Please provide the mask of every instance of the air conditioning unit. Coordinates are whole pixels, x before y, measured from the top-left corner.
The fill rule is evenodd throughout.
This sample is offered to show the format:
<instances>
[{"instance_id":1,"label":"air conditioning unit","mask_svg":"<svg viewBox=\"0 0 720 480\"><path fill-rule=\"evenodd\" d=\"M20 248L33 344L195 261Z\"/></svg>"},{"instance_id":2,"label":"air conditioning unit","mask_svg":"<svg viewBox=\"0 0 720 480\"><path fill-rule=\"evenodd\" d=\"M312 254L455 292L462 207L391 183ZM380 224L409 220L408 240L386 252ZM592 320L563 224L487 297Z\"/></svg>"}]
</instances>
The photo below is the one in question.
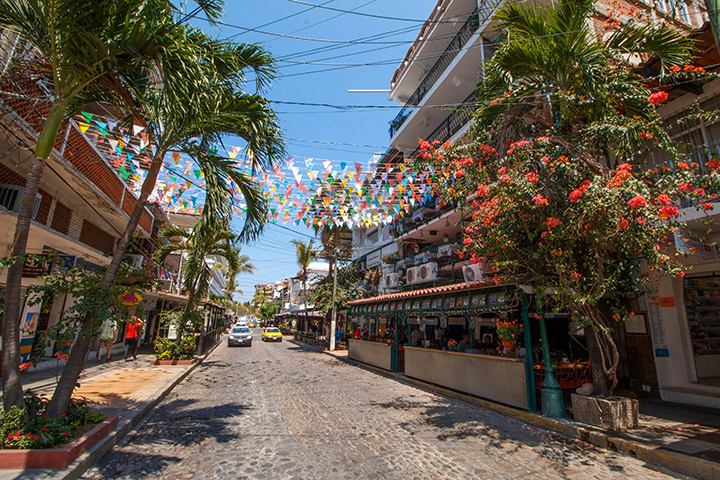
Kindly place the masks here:
<instances>
[{"instance_id":1,"label":"air conditioning unit","mask_svg":"<svg viewBox=\"0 0 720 480\"><path fill-rule=\"evenodd\" d=\"M127 254L127 262L131 268L136 270L140 270L144 269L144 256L139 254Z\"/></svg>"},{"instance_id":2,"label":"air conditioning unit","mask_svg":"<svg viewBox=\"0 0 720 480\"><path fill-rule=\"evenodd\" d=\"M384 277L385 288L396 288L398 285L400 275L397 273L387 273Z\"/></svg>"},{"instance_id":3,"label":"air conditioning unit","mask_svg":"<svg viewBox=\"0 0 720 480\"><path fill-rule=\"evenodd\" d=\"M408 285L417 283L420 281L419 276L419 268L421 267L412 267L407 269L406 276L406 284L409 284Z\"/></svg>"},{"instance_id":4,"label":"air conditioning unit","mask_svg":"<svg viewBox=\"0 0 720 480\"><path fill-rule=\"evenodd\" d=\"M438 247L438 256L441 257L449 257L455 252L461 249L460 245L454 244L445 244Z\"/></svg>"},{"instance_id":5,"label":"air conditioning unit","mask_svg":"<svg viewBox=\"0 0 720 480\"><path fill-rule=\"evenodd\" d=\"M433 260L434 260L434 256L430 253L424 253L416 255L415 254L414 261L415 265L421 265L429 262Z\"/></svg>"},{"instance_id":6,"label":"air conditioning unit","mask_svg":"<svg viewBox=\"0 0 720 480\"><path fill-rule=\"evenodd\" d=\"M419 267L419 273L420 281L423 282L433 281L437 279L438 271L438 267L437 263L433 262L429 262L424 264Z\"/></svg>"},{"instance_id":7,"label":"air conditioning unit","mask_svg":"<svg viewBox=\"0 0 720 480\"><path fill-rule=\"evenodd\" d=\"M465 282L471 282L478 281L483 279L483 271L484 267L482 262L478 264L471 264L463 266L463 274Z\"/></svg>"}]
</instances>

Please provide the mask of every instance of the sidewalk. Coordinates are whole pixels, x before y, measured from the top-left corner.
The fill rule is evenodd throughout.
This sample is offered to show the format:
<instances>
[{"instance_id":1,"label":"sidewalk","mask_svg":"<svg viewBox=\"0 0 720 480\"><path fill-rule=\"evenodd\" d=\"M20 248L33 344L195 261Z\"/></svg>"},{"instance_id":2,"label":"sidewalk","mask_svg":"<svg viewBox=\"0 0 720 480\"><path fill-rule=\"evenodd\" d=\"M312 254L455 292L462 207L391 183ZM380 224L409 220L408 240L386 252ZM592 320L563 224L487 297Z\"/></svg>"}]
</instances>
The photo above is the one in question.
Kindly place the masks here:
<instances>
[{"instance_id":1,"label":"sidewalk","mask_svg":"<svg viewBox=\"0 0 720 480\"><path fill-rule=\"evenodd\" d=\"M454 397L526 422L605 449L616 450L637 458L662 465L683 474L703 479L720 480L720 410L674 404L655 399L640 399L640 425L638 429L626 432L609 432L571 420L557 420L546 418L539 414L516 409L413 379L402 374L388 371L350 359L347 350L331 352L324 349L322 352L344 362L402 382L414 385L422 389ZM296 342L311 349L316 348Z\"/></svg>"},{"instance_id":2,"label":"sidewalk","mask_svg":"<svg viewBox=\"0 0 720 480\"><path fill-rule=\"evenodd\" d=\"M79 380L81 386L75 391L76 395L85 397L96 411L104 412L107 416L119 416L118 426L113 432L63 470L48 469L26 470L0 470L0 480L22 479L55 480L78 478L108 452L152 410L162 399L209 355L220 341L203 356L197 357L199 361L192 365L166 366L153 366L149 364L154 357L153 353L139 353L136 361L124 362L123 357L124 349L112 350L116 360L109 362L97 362L93 352ZM36 392L51 394L56 385L56 360L43 362L36 368L22 374L23 386L25 390L31 389ZM60 362L58 372L61 373L64 362Z\"/></svg>"}]
</instances>

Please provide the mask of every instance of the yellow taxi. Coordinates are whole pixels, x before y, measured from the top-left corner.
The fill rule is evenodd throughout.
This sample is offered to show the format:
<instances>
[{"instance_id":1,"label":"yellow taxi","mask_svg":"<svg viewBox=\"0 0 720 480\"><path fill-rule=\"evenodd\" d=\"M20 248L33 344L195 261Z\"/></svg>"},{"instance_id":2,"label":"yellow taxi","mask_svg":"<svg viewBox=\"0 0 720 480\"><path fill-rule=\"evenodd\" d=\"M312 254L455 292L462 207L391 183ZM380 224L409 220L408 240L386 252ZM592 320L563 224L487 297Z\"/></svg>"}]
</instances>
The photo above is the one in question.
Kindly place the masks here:
<instances>
[{"instance_id":1,"label":"yellow taxi","mask_svg":"<svg viewBox=\"0 0 720 480\"><path fill-rule=\"evenodd\" d=\"M250 320L248 324L248 327L251 328L255 328L256 325L254 320Z\"/></svg>"},{"instance_id":2,"label":"yellow taxi","mask_svg":"<svg viewBox=\"0 0 720 480\"><path fill-rule=\"evenodd\" d=\"M261 339L264 341L275 341L282 342L282 334L278 328L274 327L268 327L263 330Z\"/></svg>"}]
</instances>

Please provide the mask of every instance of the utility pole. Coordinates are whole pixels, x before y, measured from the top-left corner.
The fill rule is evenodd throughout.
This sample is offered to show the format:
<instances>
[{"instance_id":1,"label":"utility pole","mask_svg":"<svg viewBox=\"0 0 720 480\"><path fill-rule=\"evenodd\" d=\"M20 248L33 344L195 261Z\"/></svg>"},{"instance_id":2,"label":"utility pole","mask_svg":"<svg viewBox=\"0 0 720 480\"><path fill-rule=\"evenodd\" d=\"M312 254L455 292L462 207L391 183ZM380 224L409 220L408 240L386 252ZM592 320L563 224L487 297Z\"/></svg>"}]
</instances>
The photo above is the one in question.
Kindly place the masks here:
<instances>
[{"instance_id":1,"label":"utility pole","mask_svg":"<svg viewBox=\"0 0 720 480\"><path fill-rule=\"evenodd\" d=\"M335 348L335 343L336 321L337 316L336 303L337 275L337 257L338 249L334 249L333 254L334 258L333 267L333 281L332 304L332 312L330 334L329 350L334 352Z\"/></svg>"}]
</instances>

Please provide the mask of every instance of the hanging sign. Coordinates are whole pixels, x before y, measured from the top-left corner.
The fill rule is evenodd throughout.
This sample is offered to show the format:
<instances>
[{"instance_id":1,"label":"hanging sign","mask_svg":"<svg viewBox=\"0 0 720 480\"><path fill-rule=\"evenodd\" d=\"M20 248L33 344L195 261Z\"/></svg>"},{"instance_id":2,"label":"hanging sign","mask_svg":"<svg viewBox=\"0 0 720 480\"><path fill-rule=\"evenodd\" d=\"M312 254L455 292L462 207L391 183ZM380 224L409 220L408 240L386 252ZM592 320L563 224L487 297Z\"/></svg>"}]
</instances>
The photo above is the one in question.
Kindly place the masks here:
<instances>
[{"instance_id":1,"label":"hanging sign","mask_svg":"<svg viewBox=\"0 0 720 480\"><path fill-rule=\"evenodd\" d=\"M126 307L132 307L142 303L143 299L143 295L138 291L133 291L125 294L120 297L121 304Z\"/></svg>"}]
</instances>

